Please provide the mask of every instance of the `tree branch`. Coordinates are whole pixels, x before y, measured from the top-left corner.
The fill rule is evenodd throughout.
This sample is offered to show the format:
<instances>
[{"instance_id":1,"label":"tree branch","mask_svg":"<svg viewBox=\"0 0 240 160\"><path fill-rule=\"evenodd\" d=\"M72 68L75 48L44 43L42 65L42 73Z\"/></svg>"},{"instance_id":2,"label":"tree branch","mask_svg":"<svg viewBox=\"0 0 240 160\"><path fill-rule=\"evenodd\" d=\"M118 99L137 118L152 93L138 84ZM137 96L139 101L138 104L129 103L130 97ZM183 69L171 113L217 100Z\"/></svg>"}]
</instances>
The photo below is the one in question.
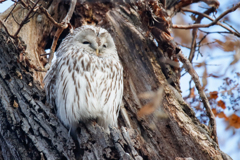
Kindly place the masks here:
<instances>
[{"instance_id":1,"label":"tree branch","mask_svg":"<svg viewBox=\"0 0 240 160\"><path fill-rule=\"evenodd\" d=\"M200 24L184 25L177 25L173 24L172 27L172 28L179 29L187 29L202 28L206 28L219 23L218 21L226 15L231 12L235 11L236 9L240 7L240 1L238 4L229 9L223 13L217 18L210 23L208 24ZM233 32L233 34L239 37L240 37L240 34L235 32Z\"/></svg>"},{"instance_id":2,"label":"tree branch","mask_svg":"<svg viewBox=\"0 0 240 160\"><path fill-rule=\"evenodd\" d=\"M206 14L196 11L186 8L183 8L182 11L186 12L190 12L195 14L202 15L202 16L207 18L212 21L213 21L215 20ZM230 28L219 22L216 23L216 24L224 28L230 32L231 33L239 37L240 37L240 33L238 32L237 31L237 30L233 28L235 31L231 30Z\"/></svg>"},{"instance_id":3,"label":"tree branch","mask_svg":"<svg viewBox=\"0 0 240 160\"><path fill-rule=\"evenodd\" d=\"M6 17L4 22L6 22L6 21L10 15L11 13L12 15L12 12L15 8L17 5L17 1L16 3L15 1L14 6L11 10L7 17Z\"/></svg>"},{"instance_id":4,"label":"tree branch","mask_svg":"<svg viewBox=\"0 0 240 160\"><path fill-rule=\"evenodd\" d=\"M15 39L15 37L9 33L7 28L1 20L0 19L0 23L4 28L6 32L11 38Z\"/></svg>"},{"instance_id":5,"label":"tree branch","mask_svg":"<svg viewBox=\"0 0 240 160\"><path fill-rule=\"evenodd\" d=\"M216 129L216 124L215 117L211 109L211 107L205 93L204 92L202 87L198 76L196 72L193 68L192 65L189 60L185 57L184 56L181 51L178 54L179 59L183 64L183 66L188 72L191 76L195 84L199 94L202 100L204 106L206 110L207 114L209 118L210 127L211 135L215 142L218 143L218 141Z\"/></svg>"},{"instance_id":6,"label":"tree branch","mask_svg":"<svg viewBox=\"0 0 240 160\"><path fill-rule=\"evenodd\" d=\"M46 15L46 16L53 24L59 28L66 28L69 27L65 24L56 22L54 19L48 12L44 7L40 6L39 5L39 10Z\"/></svg>"},{"instance_id":7,"label":"tree branch","mask_svg":"<svg viewBox=\"0 0 240 160\"><path fill-rule=\"evenodd\" d=\"M52 44L49 58L48 63L45 67L46 71L47 70L50 68L52 60L54 56L54 54L57 44L57 42L60 36L64 29L68 28L66 27L71 27L72 29L70 22L70 20L74 11L76 4L77 0L71 0L70 7L67 14L64 19L63 18L62 24L64 24L64 27L59 27L57 31L54 36L54 39Z\"/></svg>"},{"instance_id":8,"label":"tree branch","mask_svg":"<svg viewBox=\"0 0 240 160\"><path fill-rule=\"evenodd\" d=\"M28 19L28 18L30 15L34 10L34 9L39 2L41 0L38 0L31 9L27 15L21 23L17 31L14 35L14 37L18 37L17 36L21 29Z\"/></svg>"},{"instance_id":9,"label":"tree branch","mask_svg":"<svg viewBox=\"0 0 240 160\"><path fill-rule=\"evenodd\" d=\"M216 8L218 8L220 4L218 1L219 0L183 0L179 2L175 7L176 10L181 10L182 8L187 6L191 4L201 2L201 1L205 3L209 6Z\"/></svg>"},{"instance_id":10,"label":"tree branch","mask_svg":"<svg viewBox=\"0 0 240 160\"><path fill-rule=\"evenodd\" d=\"M191 46L191 50L189 56L189 60L192 64L193 57L194 59L194 54L196 50L195 51L196 45L197 34L198 28L196 28L192 30L192 37L193 37ZM200 14L195 22L195 24L200 24L200 23L203 18L202 14L201 16ZM214 8L210 8L203 13L208 14L209 14L215 11L215 10Z\"/></svg>"}]
</instances>

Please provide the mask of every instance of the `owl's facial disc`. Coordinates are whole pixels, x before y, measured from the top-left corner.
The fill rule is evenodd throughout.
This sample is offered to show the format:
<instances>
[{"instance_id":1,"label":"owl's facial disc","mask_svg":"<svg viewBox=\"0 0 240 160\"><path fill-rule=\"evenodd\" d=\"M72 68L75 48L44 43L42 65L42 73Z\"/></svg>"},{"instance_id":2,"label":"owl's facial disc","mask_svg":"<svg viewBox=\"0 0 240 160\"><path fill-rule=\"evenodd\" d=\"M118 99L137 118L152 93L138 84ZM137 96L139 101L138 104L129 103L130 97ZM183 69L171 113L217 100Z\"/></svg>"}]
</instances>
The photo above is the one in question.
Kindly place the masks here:
<instances>
[{"instance_id":1,"label":"owl's facial disc","mask_svg":"<svg viewBox=\"0 0 240 160\"><path fill-rule=\"evenodd\" d=\"M102 34L96 33L91 29L87 29L83 31L85 32L80 32L79 34L75 36L77 41L80 42L80 45L87 49L90 53L94 53L95 54L99 57L105 57L109 56L114 53L116 53L116 49L113 40L110 35L106 32L100 33Z\"/></svg>"},{"instance_id":2,"label":"owl's facial disc","mask_svg":"<svg viewBox=\"0 0 240 160\"><path fill-rule=\"evenodd\" d=\"M110 34L106 32L103 33L98 36L100 42L99 47L99 56L102 57L109 56L113 54L114 53L116 53L116 48L113 40Z\"/></svg>"}]
</instances>

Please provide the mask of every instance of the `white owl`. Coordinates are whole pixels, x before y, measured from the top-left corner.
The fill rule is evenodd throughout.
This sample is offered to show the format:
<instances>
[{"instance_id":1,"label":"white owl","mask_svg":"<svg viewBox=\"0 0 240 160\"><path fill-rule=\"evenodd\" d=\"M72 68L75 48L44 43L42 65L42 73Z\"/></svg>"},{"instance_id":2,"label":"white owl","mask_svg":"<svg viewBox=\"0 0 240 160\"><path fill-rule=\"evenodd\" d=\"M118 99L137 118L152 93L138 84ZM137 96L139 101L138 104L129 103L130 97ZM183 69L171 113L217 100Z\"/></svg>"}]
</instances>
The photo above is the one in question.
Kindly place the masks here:
<instances>
[{"instance_id":1,"label":"white owl","mask_svg":"<svg viewBox=\"0 0 240 160\"><path fill-rule=\"evenodd\" d=\"M108 132L108 126L117 127L117 121L123 94L123 69L119 59L113 39L106 29L88 25L86 25L76 29L63 40L56 53L56 58L46 75L44 80L47 100L52 106L56 105L58 116L64 124L66 126L72 129L75 129L79 121L86 122L92 119L94 120Z\"/></svg>"}]
</instances>

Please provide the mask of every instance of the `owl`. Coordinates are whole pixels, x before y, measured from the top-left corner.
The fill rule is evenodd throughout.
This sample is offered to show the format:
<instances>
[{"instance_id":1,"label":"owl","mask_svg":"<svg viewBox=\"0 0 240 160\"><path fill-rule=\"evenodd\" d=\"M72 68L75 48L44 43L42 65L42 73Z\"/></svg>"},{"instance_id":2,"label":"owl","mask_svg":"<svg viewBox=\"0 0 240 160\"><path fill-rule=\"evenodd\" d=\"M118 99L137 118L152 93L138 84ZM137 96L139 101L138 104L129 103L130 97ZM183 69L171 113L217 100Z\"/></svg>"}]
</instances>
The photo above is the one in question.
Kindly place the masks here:
<instances>
[{"instance_id":1,"label":"owl","mask_svg":"<svg viewBox=\"0 0 240 160\"><path fill-rule=\"evenodd\" d=\"M65 38L60 45L56 53L56 58L52 64L44 79L47 102L56 107L58 116L66 127L75 130L79 121L83 122L87 122L91 120L94 120L108 132L109 132L108 126L117 127L117 121L123 94L123 69L120 61L118 55L114 41L108 31L102 28L89 25L86 25L76 29Z\"/></svg>"}]
</instances>

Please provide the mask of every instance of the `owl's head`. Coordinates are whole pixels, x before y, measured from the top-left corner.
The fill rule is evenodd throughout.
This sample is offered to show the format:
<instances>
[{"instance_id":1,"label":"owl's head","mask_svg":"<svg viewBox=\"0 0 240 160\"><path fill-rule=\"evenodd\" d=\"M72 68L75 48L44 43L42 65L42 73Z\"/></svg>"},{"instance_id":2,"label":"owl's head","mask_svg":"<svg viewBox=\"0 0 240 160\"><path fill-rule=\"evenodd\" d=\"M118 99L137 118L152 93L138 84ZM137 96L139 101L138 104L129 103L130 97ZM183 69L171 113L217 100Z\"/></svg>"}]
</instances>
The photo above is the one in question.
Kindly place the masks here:
<instances>
[{"instance_id":1,"label":"owl's head","mask_svg":"<svg viewBox=\"0 0 240 160\"><path fill-rule=\"evenodd\" d=\"M76 34L74 35L73 35L72 44L73 42L75 46L76 45L85 49L88 53L93 54L99 57L104 57L113 56L117 55L116 47L114 43L113 39L109 33L108 32L108 31L102 28L88 25L85 25L75 30L73 34Z\"/></svg>"}]
</instances>

